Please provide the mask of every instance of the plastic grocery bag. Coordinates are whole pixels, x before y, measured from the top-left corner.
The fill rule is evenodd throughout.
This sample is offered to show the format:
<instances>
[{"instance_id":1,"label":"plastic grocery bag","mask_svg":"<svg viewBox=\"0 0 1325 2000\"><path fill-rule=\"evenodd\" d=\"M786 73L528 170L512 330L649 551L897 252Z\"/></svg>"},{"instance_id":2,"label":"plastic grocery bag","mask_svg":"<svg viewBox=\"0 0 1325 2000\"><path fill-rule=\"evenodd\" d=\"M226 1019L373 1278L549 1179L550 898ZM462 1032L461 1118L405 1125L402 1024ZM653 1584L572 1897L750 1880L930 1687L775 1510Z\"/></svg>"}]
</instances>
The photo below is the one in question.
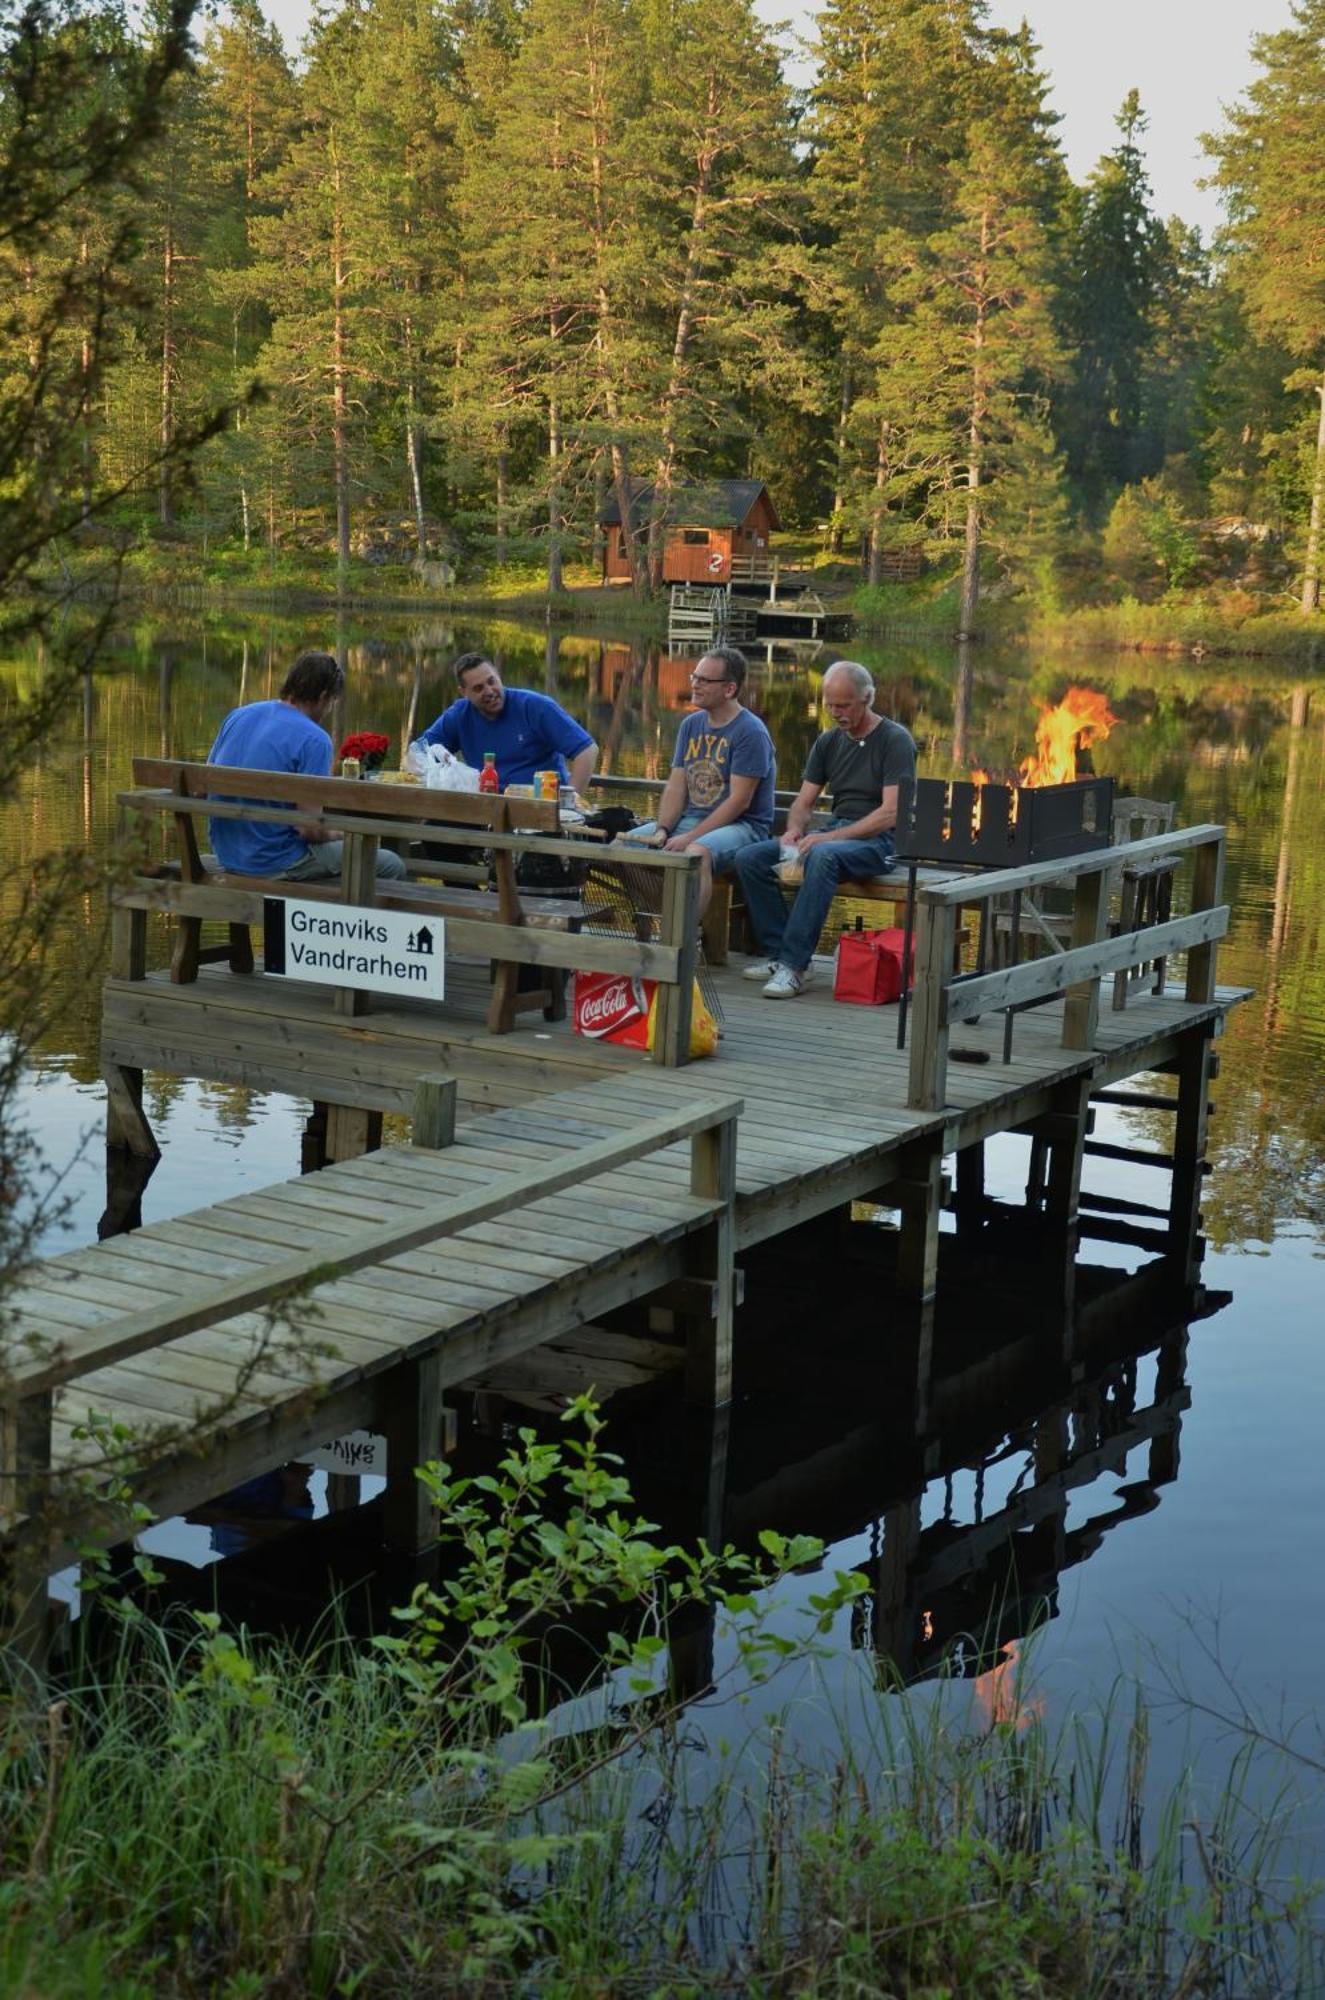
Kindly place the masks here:
<instances>
[{"instance_id":1,"label":"plastic grocery bag","mask_svg":"<svg viewBox=\"0 0 1325 2000\"><path fill-rule=\"evenodd\" d=\"M576 972L572 984L572 1024L575 1032L590 1038L609 1040L619 1045L654 1051L658 991L656 981L595 972ZM692 1059L714 1055L718 1040L717 1024L696 983L693 988L689 1054Z\"/></svg>"},{"instance_id":2,"label":"plastic grocery bag","mask_svg":"<svg viewBox=\"0 0 1325 2000\"><path fill-rule=\"evenodd\" d=\"M438 743L428 744L419 739L409 744L405 754L404 769L417 777L426 788L458 792L478 793L479 787L479 772Z\"/></svg>"}]
</instances>

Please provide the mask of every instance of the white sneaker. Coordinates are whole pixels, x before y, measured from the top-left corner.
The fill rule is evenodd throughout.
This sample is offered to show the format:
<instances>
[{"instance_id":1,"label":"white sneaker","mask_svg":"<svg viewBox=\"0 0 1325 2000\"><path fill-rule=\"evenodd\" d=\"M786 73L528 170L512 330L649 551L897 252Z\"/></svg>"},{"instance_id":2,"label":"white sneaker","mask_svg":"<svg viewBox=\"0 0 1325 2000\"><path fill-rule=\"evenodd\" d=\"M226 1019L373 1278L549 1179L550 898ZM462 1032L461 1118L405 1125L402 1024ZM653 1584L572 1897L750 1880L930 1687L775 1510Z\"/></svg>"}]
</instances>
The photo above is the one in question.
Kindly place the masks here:
<instances>
[{"instance_id":1,"label":"white sneaker","mask_svg":"<svg viewBox=\"0 0 1325 2000\"><path fill-rule=\"evenodd\" d=\"M775 960L757 960L742 969L742 979L763 984L769 981L778 968Z\"/></svg>"},{"instance_id":2,"label":"white sneaker","mask_svg":"<svg viewBox=\"0 0 1325 2000\"><path fill-rule=\"evenodd\" d=\"M812 968L807 966L802 972L783 964L778 964L773 970L767 983L763 988L763 997L778 999L795 997L812 983L815 975Z\"/></svg>"}]
</instances>

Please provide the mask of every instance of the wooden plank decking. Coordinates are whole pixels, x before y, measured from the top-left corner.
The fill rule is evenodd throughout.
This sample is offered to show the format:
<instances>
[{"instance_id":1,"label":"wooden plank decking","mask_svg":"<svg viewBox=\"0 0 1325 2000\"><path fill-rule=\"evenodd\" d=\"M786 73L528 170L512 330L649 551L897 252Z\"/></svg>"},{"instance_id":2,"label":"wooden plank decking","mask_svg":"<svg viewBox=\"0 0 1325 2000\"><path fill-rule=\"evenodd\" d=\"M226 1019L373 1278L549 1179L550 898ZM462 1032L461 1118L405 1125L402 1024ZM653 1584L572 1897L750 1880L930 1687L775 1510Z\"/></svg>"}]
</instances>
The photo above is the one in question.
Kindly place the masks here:
<instances>
[{"instance_id":1,"label":"wooden plank decking","mask_svg":"<svg viewBox=\"0 0 1325 2000\"><path fill-rule=\"evenodd\" d=\"M793 1002L767 1002L734 964L713 974L725 1017L718 1057L671 1074L643 1064L638 1053L575 1037L566 1024L525 1026L497 1038L484 1029L485 983L476 971L454 981L446 1011L385 1002L359 1018L338 1017L319 990L205 971L193 989L172 988L163 976L107 983L102 1053L109 1062L333 1099L368 1109L408 1113L418 1075L441 1071L457 1076L462 1104L472 1112L531 1106L546 1093L621 1078L620 1121L632 1117L631 1087L641 1074L681 1092L735 1092L744 1099L737 1148L737 1246L743 1248L840 1202L867 1194L894 1176L907 1143L925 1137L949 1152L1046 1113L1056 1088L1076 1078L1100 1087L1173 1060L1179 1037L1202 1022L1216 1027L1241 991L1221 988L1211 1002L1190 1005L1177 992L1135 1000L1124 1012L1102 1011L1094 1051L1070 1051L1061 1046L1063 1002L1050 1003L1018 1017L1011 1063L1002 1063L1003 1016L994 1014L956 1029L944 1110L928 1113L907 1108L908 1054L896 1048L897 1010L835 1005L827 976ZM681 1185L686 1169L680 1148L648 1164L649 1186ZM984 1060L959 1060L968 1049Z\"/></svg>"},{"instance_id":2,"label":"wooden plank decking","mask_svg":"<svg viewBox=\"0 0 1325 2000\"><path fill-rule=\"evenodd\" d=\"M661 1185L641 1174L602 1173L546 1194L317 1285L312 1311L297 1303L287 1323L255 1310L227 1315L107 1366L91 1366L56 1390L50 1432L52 1470L97 1465L104 1448L86 1433L89 1414L144 1436L150 1469L143 1489L155 1506L179 1509L334 1431L348 1414L355 1424L383 1420L373 1383L424 1357L436 1363L431 1384L437 1392L691 1272L690 1245L724 1210L720 1197L694 1191L686 1144ZM623 1128L613 1085L606 1105L592 1088L547 1099L536 1122L510 1111L458 1129L446 1151L397 1146L38 1264L12 1296L7 1336L32 1391L40 1387L41 1359L26 1352L29 1339L51 1349L50 1374L65 1372L89 1340L106 1341L137 1317L195 1308L200 1297L262 1288L295 1260L335 1259L375 1228L405 1232L454 1204L486 1204L515 1178L549 1179L605 1144L618 1154L634 1141L650 1108L671 1136L685 1103L650 1074L634 1083L632 1123ZM171 1450L182 1431L208 1436L206 1460Z\"/></svg>"}]
</instances>

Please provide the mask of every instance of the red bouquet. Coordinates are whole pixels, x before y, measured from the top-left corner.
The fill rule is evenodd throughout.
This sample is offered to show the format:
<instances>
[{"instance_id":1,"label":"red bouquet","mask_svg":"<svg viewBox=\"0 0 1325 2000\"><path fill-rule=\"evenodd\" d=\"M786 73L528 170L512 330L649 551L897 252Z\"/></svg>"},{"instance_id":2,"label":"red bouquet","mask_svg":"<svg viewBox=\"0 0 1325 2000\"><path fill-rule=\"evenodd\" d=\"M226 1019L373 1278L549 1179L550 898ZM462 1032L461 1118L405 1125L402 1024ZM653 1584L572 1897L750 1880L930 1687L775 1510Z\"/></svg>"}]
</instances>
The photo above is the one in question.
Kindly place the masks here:
<instances>
[{"instance_id":1,"label":"red bouquet","mask_svg":"<svg viewBox=\"0 0 1325 2000\"><path fill-rule=\"evenodd\" d=\"M364 776L370 775L381 768L385 760L390 741L388 736L373 732L362 731L348 734L340 746L337 759L342 762L347 758L358 759Z\"/></svg>"}]
</instances>

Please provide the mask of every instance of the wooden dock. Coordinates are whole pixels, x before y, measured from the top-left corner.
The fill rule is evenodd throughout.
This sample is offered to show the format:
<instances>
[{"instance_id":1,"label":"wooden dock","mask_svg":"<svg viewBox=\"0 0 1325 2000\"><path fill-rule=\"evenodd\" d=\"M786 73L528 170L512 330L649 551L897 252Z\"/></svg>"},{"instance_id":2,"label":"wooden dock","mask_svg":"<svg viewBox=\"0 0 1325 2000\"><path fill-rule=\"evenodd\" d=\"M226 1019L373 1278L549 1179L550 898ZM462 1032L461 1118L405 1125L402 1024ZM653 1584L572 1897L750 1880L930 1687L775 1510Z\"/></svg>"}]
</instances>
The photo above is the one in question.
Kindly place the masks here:
<instances>
[{"instance_id":1,"label":"wooden dock","mask_svg":"<svg viewBox=\"0 0 1325 2000\"><path fill-rule=\"evenodd\" d=\"M712 971L726 1024L716 1059L671 1070L550 1021L490 1034L488 964L455 961L444 1004L374 998L369 1011L345 1012L336 990L206 965L195 982L174 984L165 972L109 979L104 990L102 1061L112 1081L155 1070L310 1097L322 1118L323 1169L39 1265L12 1300L8 1378L0 1378L0 1526L18 1574L43 1579L67 1541L52 1542L44 1493L74 1472L93 1473L110 1425L136 1438L134 1488L157 1512L182 1510L333 1435L366 1426L388 1436L390 1539L401 1547L425 1546L431 1531L412 1468L438 1452L445 1392L628 1304L651 1310L649 1325L684 1342L693 1399L719 1407L730 1398L740 1253L858 1200L901 1212L894 1298L933 1305L946 1157L955 1153L958 1215L982 1202L984 1142L1011 1130L1029 1136L1044 1242L1070 1271L1091 1097L1148 1072L1174 1080L1140 1094L1174 1116L1165 1244L1182 1276L1199 1267L1199 1207L1213 1045L1241 992L1215 985L1214 951L1229 914L1221 901L1222 831L1205 827L1170 835L1166 846L1196 864L1189 913L1167 927L1104 938L1106 853L1039 868L1077 884L1074 944L1061 955L973 978L954 969L959 907L997 895L1009 872L922 889L911 1047L897 1048L897 1009L837 1006L825 975L793 1002L772 1003L734 965ZM1098 994L1120 967L1185 947L1186 986L1102 1010ZM414 1144L382 1148L372 1143L384 1112L411 1116ZM1004 1004L1044 1003L1018 1015L1011 1059L1004 1060ZM879 1300L879 1340L887 1340L891 1300Z\"/></svg>"}]
</instances>

